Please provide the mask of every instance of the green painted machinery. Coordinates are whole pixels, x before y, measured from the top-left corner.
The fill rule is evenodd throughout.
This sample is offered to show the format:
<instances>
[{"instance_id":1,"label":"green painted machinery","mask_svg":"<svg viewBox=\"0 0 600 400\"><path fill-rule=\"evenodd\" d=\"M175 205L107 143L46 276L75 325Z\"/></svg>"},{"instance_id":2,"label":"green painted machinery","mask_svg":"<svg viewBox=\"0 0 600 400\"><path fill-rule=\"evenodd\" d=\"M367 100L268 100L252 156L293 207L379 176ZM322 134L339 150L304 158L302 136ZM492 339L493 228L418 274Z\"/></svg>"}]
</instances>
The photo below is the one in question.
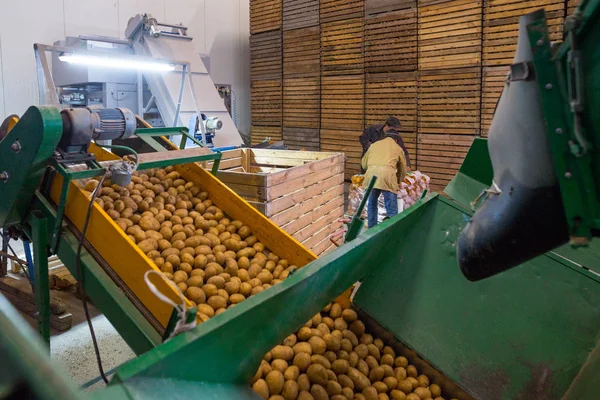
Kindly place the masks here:
<instances>
[{"instance_id":1,"label":"green painted machinery","mask_svg":"<svg viewBox=\"0 0 600 400\"><path fill-rule=\"evenodd\" d=\"M91 393L90 398L161 398L258 399L247 386L264 354L359 279L363 281L352 303L370 329L386 339L439 381L445 391L460 399L597 400L600 394L600 271L595 243L584 249L562 247L540 255L494 277L473 282L465 278L457 262L457 241L475 214L470 203L492 183L494 152L488 152L486 140L476 139L462 167L447 189L451 199L430 193L401 214L369 230L329 254L300 269L283 282L256 295L199 326L164 343L148 341L149 345L138 357L120 367L107 388ZM0 353L3 359L0 386L2 395L31 393L37 398L85 398L52 366L36 334L29 330L6 302L0 304ZM583 73L580 79L594 90L600 68L594 68L599 50L586 57L588 49L598 45L598 14L600 1L584 1L580 9L581 18L571 38L551 57L543 13L528 21L529 37L538 48L531 66L538 80L544 76L539 63L551 66L557 83L565 73L561 66L574 39L579 44ZM592 150L585 155L590 161L570 159L580 151L566 141L568 152L551 147L556 170L562 168L556 160L563 156L579 186L563 186L563 179L558 179L569 228L576 238L593 233L593 221L582 211L572 214L575 200L592 205L597 199L578 174L596 176L592 167L599 159ZM598 131L589 112L582 113L587 136ZM553 126L547 113L545 91L538 92L548 128ZM585 90L587 106L593 106L595 94ZM572 121L564 127L565 138L572 138ZM573 232L575 214L585 223ZM124 336L132 327L116 326ZM560 108L568 117L570 104ZM107 304L98 304L104 312L110 312Z\"/></svg>"}]
</instances>

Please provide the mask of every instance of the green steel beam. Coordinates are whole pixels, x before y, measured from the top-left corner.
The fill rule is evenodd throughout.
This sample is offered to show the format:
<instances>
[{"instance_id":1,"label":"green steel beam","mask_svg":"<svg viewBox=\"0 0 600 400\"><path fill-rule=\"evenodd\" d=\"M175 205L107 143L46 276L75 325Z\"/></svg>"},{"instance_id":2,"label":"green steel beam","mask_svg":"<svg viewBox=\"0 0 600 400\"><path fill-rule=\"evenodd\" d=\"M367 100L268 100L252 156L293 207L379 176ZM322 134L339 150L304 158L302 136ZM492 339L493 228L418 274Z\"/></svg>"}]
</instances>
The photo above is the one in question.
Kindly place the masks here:
<instances>
[{"instance_id":1,"label":"green steel beam","mask_svg":"<svg viewBox=\"0 0 600 400\"><path fill-rule=\"evenodd\" d=\"M48 226L46 218L38 211L33 211L30 215L29 221L32 228L32 232L34 259L33 271L34 281L35 300L38 316L38 329L42 338L50 345L50 305L49 286L48 263Z\"/></svg>"},{"instance_id":2,"label":"green steel beam","mask_svg":"<svg viewBox=\"0 0 600 400\"><path fill-rule=\"evenodd\" d=\"M167 149L158 142L152 137L150 136L144 135L138 137L156 151L158 152L167 151ZM157 128L152 128L155 129L159 129Z\"/></svg>"},{"instance_id":3,"label":"green steel beam","mask_svg":"<svg viewBox=\"0 0 600 400\"><path fill-rule=\"evenodd\" d=\"M220 161L222 154L219 152L214 152L216 153L198 155L176 158L178 159L172 159L152 161L144 162L140 163L138 170L142 170L154 168L161 168L169 166L178 165L197 162L208 161Z\"/></svg>"}]
</instances>

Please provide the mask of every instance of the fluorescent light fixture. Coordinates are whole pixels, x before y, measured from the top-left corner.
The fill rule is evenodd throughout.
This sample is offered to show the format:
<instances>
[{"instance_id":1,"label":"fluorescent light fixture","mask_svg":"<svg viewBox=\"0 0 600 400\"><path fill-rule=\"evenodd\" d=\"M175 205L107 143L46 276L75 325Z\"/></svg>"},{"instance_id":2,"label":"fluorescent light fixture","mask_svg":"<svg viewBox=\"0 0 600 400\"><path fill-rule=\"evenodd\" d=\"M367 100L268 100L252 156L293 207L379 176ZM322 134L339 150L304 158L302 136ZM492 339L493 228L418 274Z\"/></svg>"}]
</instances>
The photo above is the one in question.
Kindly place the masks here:
<instances>
[{"instance_id":1,"label":"fluorescent light fixture","mask_svg":"<svg viewBox=\"0 0 600 400\"><path fill-rule=\"evenodd\" d=\"M59 60L70 63L86 65L91 66L112 68L119 69L128 69L152 71L174 71L175 65L161 62L145 61L141 61L133 59L110 57L106 57L93 55L75 54L67 54L59 55Z\"/></svg>"}]
</instances>

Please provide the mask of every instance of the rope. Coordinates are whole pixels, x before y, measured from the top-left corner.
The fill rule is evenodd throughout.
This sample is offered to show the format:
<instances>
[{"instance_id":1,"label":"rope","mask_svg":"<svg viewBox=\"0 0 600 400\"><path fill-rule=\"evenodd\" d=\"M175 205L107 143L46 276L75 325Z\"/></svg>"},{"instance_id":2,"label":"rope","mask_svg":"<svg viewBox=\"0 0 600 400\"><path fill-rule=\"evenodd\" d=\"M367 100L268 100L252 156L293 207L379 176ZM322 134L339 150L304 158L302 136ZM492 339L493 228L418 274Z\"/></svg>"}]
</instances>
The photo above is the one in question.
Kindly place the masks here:
<instances>
[{"instance_id":1,"label":"rope","mask_svg":"<svg viewBox=\"0 0 600 400\"><path fill-rule=\"evenodd\" d=\"M169 280L161 273L155 270L148 270L144 275L144 279L148 287L153 294L162 301L174 307L178 315L178 320L175 327L167 339L168 340L182 332L188 331L196 327L197 323L195 318L191 323L186 323L186 309L185 298L179 287ZM150 274L156 274L175 290L181 300L181 304L176 303L161 292L158 289L149 279Z\"/></svg>"},{"instance_id":2,"label":"rope","mask_svg":"<svg viewBox=\"0 0 600 400\"><path fill-rule=\"evenodd\" d=\"M496 181L492 181L492 185L489 189L484 189L470 204L473 210L474 209L475 209L477 205L483 197L487 198L488 195L498 195L502 194L502 190L499 187L495 182Z\"/></svg>"}]
</instances>

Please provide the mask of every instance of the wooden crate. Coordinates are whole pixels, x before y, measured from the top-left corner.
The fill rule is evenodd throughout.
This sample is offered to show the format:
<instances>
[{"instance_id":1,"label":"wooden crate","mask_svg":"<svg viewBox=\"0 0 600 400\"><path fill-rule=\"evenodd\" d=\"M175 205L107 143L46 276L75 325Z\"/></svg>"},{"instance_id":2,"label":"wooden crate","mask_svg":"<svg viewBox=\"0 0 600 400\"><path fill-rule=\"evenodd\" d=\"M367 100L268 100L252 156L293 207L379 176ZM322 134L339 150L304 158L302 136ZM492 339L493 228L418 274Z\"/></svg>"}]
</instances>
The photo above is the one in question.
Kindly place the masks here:
<instances>
[{"instance_id":1,"label":"wooden crate","mask_svg":"<svg viewBox=\"0 0 600 400\"><path fill-rule=\"evenodd\" d=\"M565 6L565 0L484 0L484 7L483 18L484 22L483 35L483 65L488 66L512 64L517 45L519 22L520 16L537 10L541 8L545 9L551 40L562 40Z\"/></svg>"},{"instance_id":2,"label":"wooden crate","mask_svg":"<svg viewBox=\"0 0 600 400\"><path fill-rule=\"evenodd\" d=\"M274 141L282 141L282 127L277 127L257 126L251 125L251 143L252 145L260 143L267 139Z\"/></svg>"},{"instance_id":3,"label":"wooden crate","mask_svg":"<svg viewBox=\"0 0 600 400\"><path fill-rule=\"evenodd\" d=\"M409 9L416 8L417 4L417 0L365 0L365 16L368 17L383 13L389 12Z\"/></svg>"},{"instance_id":4,"label":"wooden crate","mask_svg":"<svg viewBox=\"0 0 600 400\"><path fill-rule=\"evenodd\" d=\"M364 70L363 38L364 22L362 18L351 19L327 23L323 23L321 27L321 74L326 75L355 74L361 74Z\"/></svg>"},{"instance_id":5,"label":"wooden crate","mask_svg":"<svg viewBox=\"0 0 600 400\"><path fill-rule=\"evenodd\" d=\"M420 75L418 93L418 134L425 133L479 135L480 121L481 71L479 67L432 71L422 71Z\"/></svg>"},{"instance_id":6,"label":"wooden crate","mask_svg":"<svg viewBox=\"0 0 600 400\"><path fill-rule=\"evenodd\" d=\"M321 79L321 129L353 129L362 130L364 122L364 75L355 75L353 76L323 76Z\"/></svg>"},{"instance_id":7,"label":"wooden crate","mask_svg":"<svg viewBox=\"0 0 600 400\"><path fill-rule=\"evenodd\" d=\"M284 77L293 77L320 76L320 27L312 27L285 31L283 35L283 71Z\"/></svg>"},{"instance_id":8,"label":"wooden crate","mask_svg":"<svg viewBox=\"0 0 600 400\"><path fill-rule=\"evenodd\" d=\"M365 69L367 73L415 71L418 63L417 38L417 12L415 8L405 10L385 13L365 19Z\"/></svg>"},{"instance_id":9,"label":"wooden crate","mask_svg":"<svg viewBox=\"0 0 600 400\"><path fill-rule=\"evenodd\" d=\"M501 66L499 67L484 67L482 77L482 90L481 113L481 135L487 138L497 102L504 88L507 74L509 71L509 67L505 66Z\"/></svg>"},{"instance_id":10,"label":"wooden crate","mask_svg":"<svg viewBox=\"0 0 600 400\"><path fill-rule=\"evenodd\" d=\"M342 130L342 128L338 130L334 129L321 129L320 134L320 148L322 151L337 152L342 152L346 157L345 179L348 180L352 177L352 175L360 173L360 163L362 152L362 147L359 142L359 136L364 132L361 130Z\"/></svg>"},{"instance_id":11,"label":"wooden crate","mask_svg":"<svg viewBox=\"0 0 600 400\"><path fill-rule=\"evenodd\" d=\"M313 129L288 127L283 127L283 139L285 144L289 150L319 151L320 147L319 133L319 129L311 128Z\"/></svg>"},{"instance_id":12,"label":"wooden crate","mask_svg":"<svg viewBox=\"0 0 600 400\"><path fill-rule=\"evenodd\" d=\"M282 25L282 0L250 0L250 33L254 34L273 30L280 29Z\"/></svg>"},{"instance_id":13,"label":"wooden crate","mask_svg":"<svg viewBox=\"0 0 600 400\"><path fill-rule=\"evenodd\" d=\"M320 24L354 18L362 18L364 15L364 0L320 0Z\"/></svg>"},{"instance_id":14,"label":"wooden crate","mask_svg":"<svg viewBox=\"0 0 600 400\"><path fill-rule=\"evenodd\" d=\"M473 141L476 136L458 135L419 134L417 146L419 170L431 177L431 189L440 193L454 176L462 164L463 160Z\"/></svg>"},{"instance_id":15,"label":"wooden crate","mask_svg":"<svg viewBox=\"0 0 600 400\"><path fill-rule=\"evenodd\" d=\"M281 30L277 30L258 34L250 35L250 76L252 80L259 79L278 79L282 77L282 34Z\"/></svg>"},{"instance_id":16,"label":"wooden crate","mask_svg":"<svg viewBox=\"0 0 600 400\"><path fill-rule=\"evenodd\" d=\"M298 78L292 78L284 79L283 96L283 127L319 129L320 125L320 78L318 77Z\"/></svg>"},{"instance_id":17,"label":"wooden crate","mask_svg":"<svg viewBox=\"0 0 600 400\"><path fill-rule=\"evenodd\" d=\"M384 123L385 119L390 116L395 116L399 118L401 122L401 127L400 131L404 142L409 152L413 168L417 167L416 141L417 121L417 72L409 73L383 74L367 74L365 94L365 126Z\"/></svg>"},{"instance_id":18,"label":"wooden crate","mask_svg":"<svg viewBox=\"0 0 600 400\"><path fill-rule=\"evenodd\" d=\"M576 8L581 4L581 0L567 0L567 11L568 15L570 15L575 12Z\"/></svg>"},{"instance_id":19,"label":"wooden crate","mask_svg":"<svg viewBox=\"0 0 600 400\"><path fill-rule=\"evenodd\" d=\"M344 157L341 153L324 152L251 149L238 149L223 152L223 160L217 176L221 181L313 252L318 255L331 249L332 245L328 236L342 226L338 220L343 216L344 198ZM205 168L210 168L212 163L205 163Z\"/></svg>"},{"instance_id":20,"label":"wooden crate","mask_svg":"<svg viewBox=\"0 0 600 400\"><path fill-rule=\"evenodd\" d=\"M482 31L481 21L482 17L482 0L419 0L418 16L419 60L419 69L424 70L463 67L480 65L481 61Z\"/></svg>"},{"instance_id":21,"label":"wooden crate","mask_svg":"<svg viewBox=\"0 0 600 400\"><path fill-rule=\"evenodd\" d=\"M283 0L283 30L288 30L309 27L319 25L319 0Z\"/></svg>"},{"instance_id":22,"label":"wooden crate","mask_svg":"<svg viewBox=\"0 0 600 400\"><path fill-rule=\"evenodd\" d=\"M269 126L282 126L282 80L274 80L255 80L251 81L251 117L252 125Z\"/></svg>"}]
</instances>

